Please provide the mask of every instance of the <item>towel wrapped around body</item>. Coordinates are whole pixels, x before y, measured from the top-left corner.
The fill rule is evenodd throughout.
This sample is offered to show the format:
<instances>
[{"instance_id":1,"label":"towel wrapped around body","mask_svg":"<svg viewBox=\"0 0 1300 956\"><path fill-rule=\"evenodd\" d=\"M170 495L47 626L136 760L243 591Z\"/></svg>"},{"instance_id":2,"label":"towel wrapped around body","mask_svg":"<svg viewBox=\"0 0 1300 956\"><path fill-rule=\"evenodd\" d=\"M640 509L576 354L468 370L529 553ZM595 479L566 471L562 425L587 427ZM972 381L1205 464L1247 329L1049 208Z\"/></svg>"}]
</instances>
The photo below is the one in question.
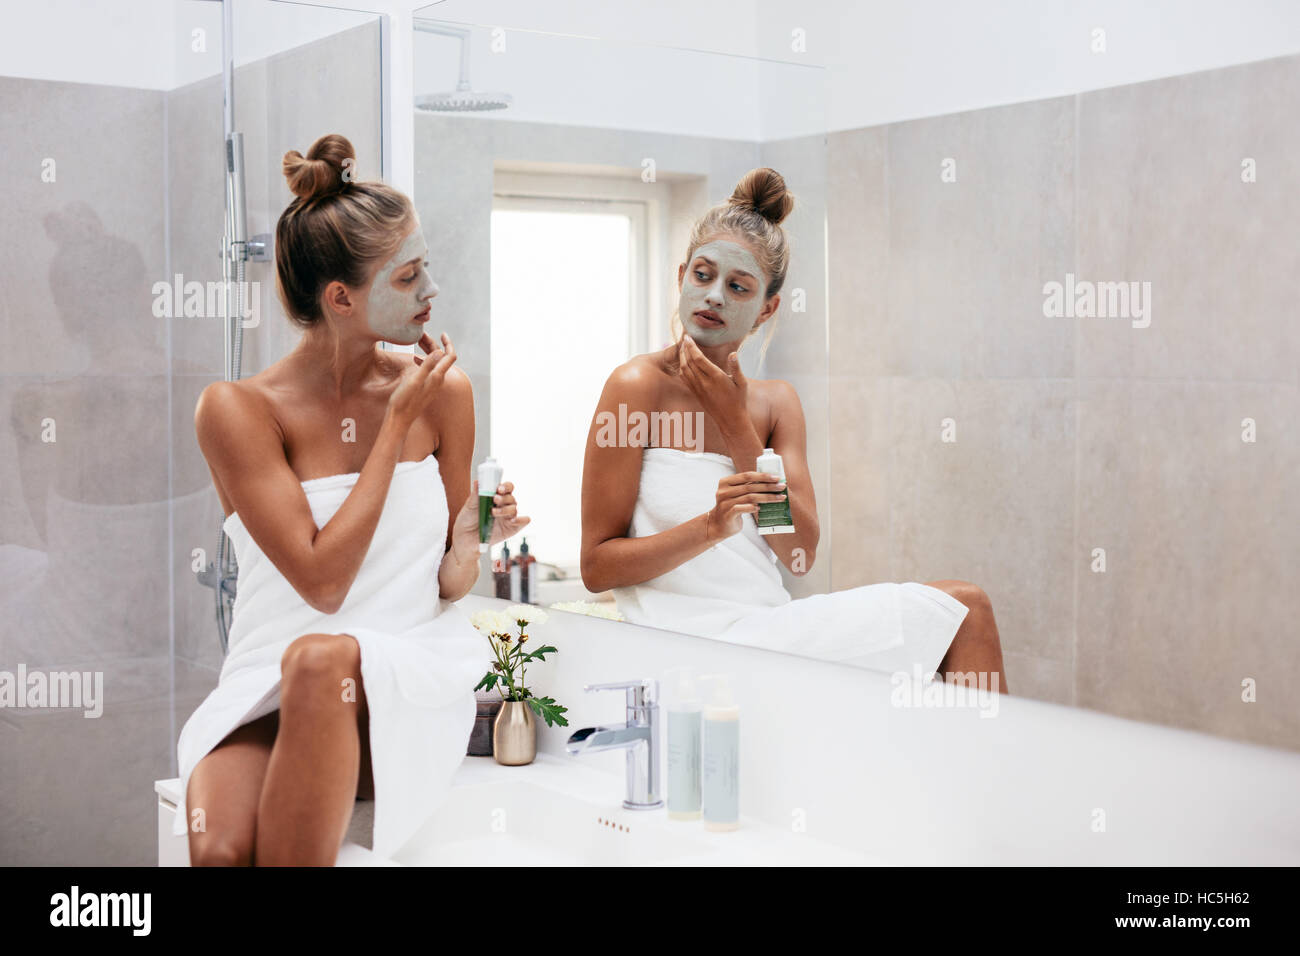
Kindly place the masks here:
<instances>
[{"instance_id":1,"label":"towel wrapped around body","mask_svg":"<svg viewBox=\"0 0 1300 956\"><path fill-rule=\"evenodd\" d=\"M325 614L310 607L260 549L235 513L223 525L234 547L240 573L228 651L217 686L190 716L177 743L182 796L173 833L184 834L188 815L184 804L190 776L196 764L234 729L279 708L281 656L294 639L310 633L347 633L357 640L361 653L361 672L369 713L369 732L374 792L373 852L387 858L400 848L435 808L450 786L450 778L464 757L475 714L473 688L491 664L488 644L459 608L440 598L437 575L444 552L448 523L446 497L436 457L397 463L372 541L351 589L337 613ZM301 482L316 524L323 528L344 501L360 475L348 473Z\"/></svg>"},{"instance_id":2,"label":"towel wrapped around body","mask_svg":"<svg viewBox=\"0 0 1300 956\"><path fill-rule=\"evenodd\" d=\"M787 652L883 671L931 674L942 660L969 608L942 590L916 582L873 584L794 600L783 585L776 555L765 541L751 515L744 516L742 530L668 572L634 586L613 589L619 609L630 622L751 646ZM731 458L720 454L657 447L644 449L638 495L627 536L640 538L668 530L714 508L718 480L736 472Z\"/></svg>"}]
</instances>

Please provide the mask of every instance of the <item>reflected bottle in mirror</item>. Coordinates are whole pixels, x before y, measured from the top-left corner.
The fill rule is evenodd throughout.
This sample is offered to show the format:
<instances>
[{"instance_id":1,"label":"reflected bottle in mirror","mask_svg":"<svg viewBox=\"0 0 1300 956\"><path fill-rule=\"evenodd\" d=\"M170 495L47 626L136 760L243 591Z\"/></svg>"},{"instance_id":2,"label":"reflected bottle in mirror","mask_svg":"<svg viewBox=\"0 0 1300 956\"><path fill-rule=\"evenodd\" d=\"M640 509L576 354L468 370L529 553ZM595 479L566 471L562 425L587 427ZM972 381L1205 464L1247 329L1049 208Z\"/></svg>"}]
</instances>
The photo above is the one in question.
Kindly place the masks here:
<instances>
[{"instance_id":1,"label":"reflected bottle in mirror","mask_svg":"<svg viewBox=\"0 0 1300 956\"><path fill-rule=\"evenodd\" d=\"M511 600L510 571L510 556L508 543L504 543L501 554L493 563L494 594L498 599Z\"/></svg>"}]
</instances>

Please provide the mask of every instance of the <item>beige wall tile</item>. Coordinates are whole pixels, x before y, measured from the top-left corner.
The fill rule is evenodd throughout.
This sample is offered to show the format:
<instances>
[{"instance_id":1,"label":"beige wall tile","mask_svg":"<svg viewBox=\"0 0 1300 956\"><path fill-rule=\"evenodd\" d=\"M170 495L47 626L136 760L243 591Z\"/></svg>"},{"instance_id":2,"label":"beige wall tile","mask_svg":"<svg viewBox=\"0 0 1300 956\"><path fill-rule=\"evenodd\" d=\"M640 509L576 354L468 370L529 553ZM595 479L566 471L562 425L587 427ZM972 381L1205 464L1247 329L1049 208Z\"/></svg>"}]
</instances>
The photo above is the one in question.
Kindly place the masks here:
<instances>
[{"instance_id":1,"label":"beige wall tile","mask_svg":"<svg viewBox=\"0 0 1300 956\"><path fill-rule=\"evenodd\" d=\"M887 285L890 330L885 365L888 374L940 378L1064 378L1073 373L1073 331L1068 323L1046 320L1042 313L1044 280L1066 273L1073 250L1073 99L1061 98L890 125L887 134L889 251ZM949 158L955 164L956 182L941 180L943 165Z\"/></svg>"},{"instance_id":2,"label":"beige wall tile","mask_svg":"<svg viewBox=\"0 0 1300 956\"><path fill-rule=\"evenodd\" d=\"M1079 599L1077 677L1079 703L1122 715L1293 748L1299 743L1300 705L1289 689L1300 664L1294 617L1284 598L1292 590L1300 563L1300 501L1294 492L1300 457L1294 424L1300 411L1294 386L1223 383L1098 382L1081 384L1078 571ZM1250 677L1258 683L1258 703L1243 704L1241 682ZM1243 443L1241 421L1248 416L1257 422L1257 442ZM1091 570L1093 548L1105 548L1106 573Z\"/></svg>"},{"instance_id":3,"label":"beige wall tile","mask_svg":"<svg viewBox=\"0 0 1300 956\"><path fill-rule=\"evenodd\" d=\"M1079 375L1085 378L1185 379L1300 383L1300 323L1293 321L1300 261L1294 236L1300 209L1300 130L1282 117L1294 115L1300 80L1300 57L1284 58L1090 93L1079 96L1079 225L1077 273L1082 280L1151 282L1150 327L1136 328L1123 319L1094 317L1079 320ZM1256 162L1257 182L1242 183L1242 160L1248 157Z\"/></svg>"},{"instance_id":4,"label":"beige wall tile","mask_svg":"<svg viewBox=\"0 0 1300 956\"><path fill-rule=\"evenodd\" d=\"M1004 650L1054 661L1068 661L1073 634L1073 483L1075 430L1071 383L1044 381L963 381L892 379L891 383L890 494L892 581L967 580L979 585L991 596ZM956 442L941 441L941 422L949 417L955 421Z\"/></svg>"}]
</instances>

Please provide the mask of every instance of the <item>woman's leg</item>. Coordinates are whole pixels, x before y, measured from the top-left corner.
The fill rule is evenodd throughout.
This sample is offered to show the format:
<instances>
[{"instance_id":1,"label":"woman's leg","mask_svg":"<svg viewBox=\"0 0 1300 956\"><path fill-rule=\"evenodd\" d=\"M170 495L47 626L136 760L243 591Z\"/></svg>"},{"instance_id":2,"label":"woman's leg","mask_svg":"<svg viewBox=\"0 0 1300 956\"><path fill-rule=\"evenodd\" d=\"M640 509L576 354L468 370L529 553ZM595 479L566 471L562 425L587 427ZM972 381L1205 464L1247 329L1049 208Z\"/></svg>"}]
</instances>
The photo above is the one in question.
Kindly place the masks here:
<instances>
[{"instance_id":1,"label":"woman's leg","mask_svg":"<svg viewBox=\"0 0 1300 956\"><path fill-rule=\"evenodd\" d=\"M345 836L361 783L362 747L368 751L368 734L362 738L361 726L369 720L360 668L360 648L354 637L344 634L310 634L293 641L283 656L279 730L268 764L257 815L255 858L257 865L333 865Z\"/></svg>"},{"instance_id":2,"label":"woman's leg","mask_svg":"<svg viewBox=\"0 0 1300 956\"><path fill-rule=\"evenodd\" d=\"M251 865L253 861L258 805L268 763L276 736L278 713L272 712L234 730L196 765L187 785L188 835L191 866L226 865ZM195 825L200 825L204 828L196 832ZM195 818L194 810L203 811Z\"/></svg>"},{"instance_id":3,"label":"woman's leg","mask_svg":"<svg viewBox=\"0 0 1300 956\"><path fill-rule=\"evenodd\" d=\"M925 583L946 592L966 605L969 610L938 669L939 674L945 680L957 673L977 673L979 684L991 690L996 689L1003 693L1009 693L1005 676L999 636L990 599L982 589L969 582L957 580L944 580Z\"/></svg>"}]
</instances>

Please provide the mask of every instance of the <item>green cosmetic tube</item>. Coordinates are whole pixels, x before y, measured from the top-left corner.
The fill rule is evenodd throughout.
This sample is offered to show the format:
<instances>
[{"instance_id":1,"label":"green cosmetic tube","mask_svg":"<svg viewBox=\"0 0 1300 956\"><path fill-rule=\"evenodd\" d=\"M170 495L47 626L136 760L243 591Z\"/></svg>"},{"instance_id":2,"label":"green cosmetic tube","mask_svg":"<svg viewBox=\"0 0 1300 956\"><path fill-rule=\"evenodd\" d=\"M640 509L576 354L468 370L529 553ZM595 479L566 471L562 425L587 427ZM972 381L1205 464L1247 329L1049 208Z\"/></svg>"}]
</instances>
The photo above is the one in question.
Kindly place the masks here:
<instances>
[{"instance_id":1,"label":"green cosmetic tube","mask_svg":"<svg viewBox=\"0 0 1300 956\"><path fill-rule=\"evenodd\" d=\"M492 513L496 491L502 480L503 470L500 464L493 458L489 456L478 467L477 474L479 497L478 519L479 531L479 549L481 553L488 551L494 521Z\"/></svg>"},{"instance_id":2,"label":"green cosmetic tube","mask_svg":"<svg viewBox=\"0 0 1300 956\"><path fill-rule=\"evenodd\" d=\"M789 503L788 487L784 490L785 500L777 502L761 502L758 506L758 511L755 517L759 533L763 535L793 533L794 529ZM756 459L756 471L785 478L782 459L769 447Z\"/></svg>"}]
</instances>

